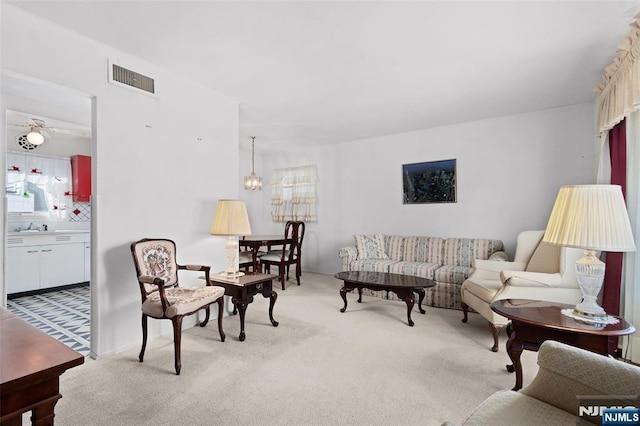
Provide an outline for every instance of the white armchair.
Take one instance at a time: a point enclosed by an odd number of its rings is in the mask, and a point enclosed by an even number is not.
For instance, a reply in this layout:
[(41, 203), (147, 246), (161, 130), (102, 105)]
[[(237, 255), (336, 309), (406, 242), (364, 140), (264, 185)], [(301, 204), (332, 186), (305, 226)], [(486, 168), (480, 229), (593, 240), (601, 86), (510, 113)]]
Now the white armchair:
[(498, 349), (498, 336), (502, 328), (508, 323), (508, 319), (492, 311), (490, 305), (493, 301), (519, 298), (571, 304), (578, 304), (582, 297), (576, 278), (575, 263), (582, 255), (582, 250), (555, 246), (542, 242), (544, 231), (523, 231), (518, 235), (514, 261), (488, 260), (475, 259), (474, 264), (474, 273), (461, 285), (463, 318), (462, 322), (467, 323), (469, 307), (474, 310), (487, 320), (495, 343), (491, 349), (495, 353)]

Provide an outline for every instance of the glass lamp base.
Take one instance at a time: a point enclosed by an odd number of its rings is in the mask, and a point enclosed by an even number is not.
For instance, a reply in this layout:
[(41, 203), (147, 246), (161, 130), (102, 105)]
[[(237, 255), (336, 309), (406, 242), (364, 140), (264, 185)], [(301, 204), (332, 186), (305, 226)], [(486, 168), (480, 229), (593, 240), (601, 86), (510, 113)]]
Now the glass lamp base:
[(576, 316), (595, 321), (602, 320), (606, 320), (608, 316), (602, 307), (598, 305), (597, 300), (598, 295), (602, 286), (605, 269), (605, 264), (595, 256), (596, 252), (592, 250), (584, 250), (584, 256), (576, 262), (576, 274), (578, 283), (582, 293), (582, 301), (574, 307), (573, 312)]
[(575, 306), (573, 310), (574, 315), (587, 319), (594, 320), (605, 320), (609, 318), (605, 311), (601, 307), (596, 304), (596, 308), (597, 307), (601, 309), (598, 311), (590, 311), (581, 309), (580, 305)]

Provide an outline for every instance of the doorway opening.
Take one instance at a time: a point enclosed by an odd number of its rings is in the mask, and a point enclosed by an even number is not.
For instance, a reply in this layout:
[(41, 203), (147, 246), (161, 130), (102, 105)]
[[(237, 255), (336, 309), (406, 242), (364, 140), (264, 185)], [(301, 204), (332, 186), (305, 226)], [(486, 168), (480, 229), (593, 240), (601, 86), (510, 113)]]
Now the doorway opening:
[[(72, 89), (10, 73), (2, 72), (2, 102), (5, 119), (5, 147), (4, 151), (6, 198), (4, 214), (4, 238), (6, 250), (4, 269), (6, 274), (4, 293), (7, 309), (36, 327), (86, 356), (91, 353), (91, 255), (92, 215), (90, 194), (80, 194), (78, 190), (79, 178), (91, 189), (93, 139), (92, 134), (92, 99)], [(32, 140), (28, 137), (32, 131), (42, 136)], [(83, 160), (83, 170), (78, 167), (78, 158)]]

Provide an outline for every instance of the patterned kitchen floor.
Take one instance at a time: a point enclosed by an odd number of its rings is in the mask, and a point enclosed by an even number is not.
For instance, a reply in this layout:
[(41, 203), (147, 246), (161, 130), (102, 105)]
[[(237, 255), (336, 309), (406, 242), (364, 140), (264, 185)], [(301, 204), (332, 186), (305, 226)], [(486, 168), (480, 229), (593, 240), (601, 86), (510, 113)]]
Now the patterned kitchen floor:
[(8, 310), (21, 318), (85, 356), (89, 355), (90, 339), (90, 289), (88, 285), (69, 289), (30, 296), (26, 296), (13, 299), (7, 301)]

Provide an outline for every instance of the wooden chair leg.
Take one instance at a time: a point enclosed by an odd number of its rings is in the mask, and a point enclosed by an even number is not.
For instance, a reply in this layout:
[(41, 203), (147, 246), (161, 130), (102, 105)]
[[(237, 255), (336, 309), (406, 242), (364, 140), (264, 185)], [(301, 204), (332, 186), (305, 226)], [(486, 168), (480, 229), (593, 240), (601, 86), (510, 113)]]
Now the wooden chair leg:
[(463, 302), (461, 304), (463, 313), (463, 317), (462, 321), (463, 323), (467, 323), (468, 319), (468, 312), (469, 306)]
[(217, 304), (218, 302), (218, 327), (221, 340), (223, 343), (225, 340), (225, 334), (223, 330), (223, 324), (224, 302), (224, 296), (223, 296), (218, 299)]
[(200, 327), (205, 327), (207, 324), (209, 320), (210, 316), (210, 309), (208, 305), (205, 309), (205, 319), (199, 323)]
[(181, 365), (181, 338), (182, 320), (184, 318), (180, 315), (176, 315), (178, 316), (173, 317), (172, 320), (174, 335), (174, 347), (175, 367), (176, 375), (180, 375)]
[(281, 265), (279, 267), (279, 273), (281, 284), (282, 291), (283, 290), (285, 290), (285, 267)]
[(296, 275), (297, 285), (300, 286), (300, 278), (301, 274), (300, 270), (298, 266), (296, 266)]
[(147, 315), (143, 314), (142, 315), (142, 319), (141, 323), (142, 327), (143, 338), (141, 350), (139, 354), (139, 362), (143, 362), (144, 355), (146, 347), (147, 341), (147, 325), (148, 319)]
[(493, 324), (489, 322), (489, 326), (492, 332), (494, 343), (493, 347), (490, 349), (494, 352), (497, 352), (499, 348), (499, 339), (498, 337), (502, 327), (498, 328)]

